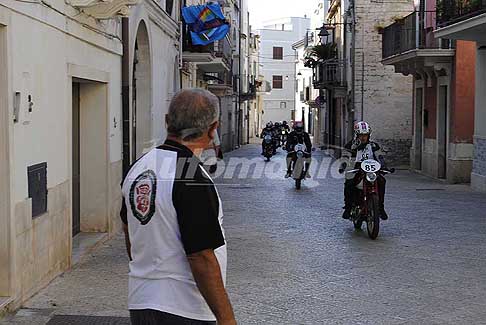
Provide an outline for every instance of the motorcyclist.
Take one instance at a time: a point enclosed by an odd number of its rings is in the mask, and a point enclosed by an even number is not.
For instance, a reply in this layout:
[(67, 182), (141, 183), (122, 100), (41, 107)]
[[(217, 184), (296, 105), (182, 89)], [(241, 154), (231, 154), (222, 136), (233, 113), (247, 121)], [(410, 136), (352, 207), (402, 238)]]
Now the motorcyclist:
[[(363, 121), (355, 123), (354, 130), (355, 136), (353, 140), (347, 143), (344, 148), (349, 151), (352, 155), (351, 159), (354, 159), (355, 163), (354, 168), (359, 169), (362, 161), (369, 159), (373, 159), (379, 162), (384, 167), (386, 167), (383, 154), (380, 151), (380, 147), (378, 143), (371, 141), (371, 129), (368, 123)], [(344, 188), (345, 206), (345, 210), (342, 217), (349, 220), (354, 200), (357, 194), (356, 181), (357, 174), (353, 179), (346, 179)], [(384, 204), (386, 180), (382, 175), (378, 175), (377, 182), (379, 191), (380, 207), (381, 213), (380, 217), (384, 220), (388, 220), (388, 216), (384, 208)], [(345, 165), (340, 168), (345, 169)]]
[(287, 122), (287, 121), (284, 120), (281, 125), (281, 140), (282, 146), (284, 146), (286, 145), (287, 137), (290, 132), (290, 128)]
[(273, 127), (274, 133), (274, 139), (275, 145), (276, 147), (280, 147), (281, 143), (281, 132), (282, 128), (281, 127), (281, 123), (279, 122), (275, 122), (274, 125), (274, 129)]
[[(272, 122), (271, 121), (267, 123), (265, 127), (262, 131), (260, 135), (261, 138), (264, 139), (266, 135), (270, 135), (272, 138), (273, 151), (275, 154), (276, 149), (274, 141), (274, 126)], [(265, 141), (262, 141), (262, 151), (261, 155), (264, 155), (265, 153)]]
[(312, 143), (309, 134), (304, 131), (304, 126), (302, 122), (295, 122), (293, 126), (293, 131), (289, 133), (287, 138), (286, 149), (288, 151), (287, 158), (287, 172), (284, 178), (288, 178), (292, 176), (292, 161), (296, 160), (296, 156), (294, 152), (293, 153), (294, 147), (298, 144), (304, 144), (306, 148), (306, 151), (304, 155), (306, 159), (306, 165), (305, 169), (306, 174), (306, 178), (310, 177), (309, 171), (311, 154), (312, 150)]
[(284, 130), (288, 132), (289, 134), (290, 132), (290, 126), (289, 126), (287, 121), (284, 120), (282, 123), (282, 130)]

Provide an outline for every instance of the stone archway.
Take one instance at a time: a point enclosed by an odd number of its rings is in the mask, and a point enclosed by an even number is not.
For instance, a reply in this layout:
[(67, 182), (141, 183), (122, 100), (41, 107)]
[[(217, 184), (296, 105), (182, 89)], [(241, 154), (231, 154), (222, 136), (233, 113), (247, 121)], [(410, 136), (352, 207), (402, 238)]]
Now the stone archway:
[(133, 125), (132, 140), (132, 159), (134, 160), (138, 158), (153, 146), (152, 135), (152, 67), (149, 35), (146, 23), (142, 20), (138, 27), (135, 42), (133, 60), (132, 85), (132, 117), (134, 121)]

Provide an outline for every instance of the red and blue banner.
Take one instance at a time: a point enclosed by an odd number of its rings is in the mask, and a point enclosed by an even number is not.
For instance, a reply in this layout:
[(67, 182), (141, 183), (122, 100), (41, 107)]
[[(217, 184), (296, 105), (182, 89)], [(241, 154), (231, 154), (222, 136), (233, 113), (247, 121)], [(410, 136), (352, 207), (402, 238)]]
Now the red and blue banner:
[(188, 25), (193, 43), (195, 45), (207, 45), (225, 37), (229, 31), (230, 25), (226, 20), (219, 4), (215, 3), (206, 3), (208, 4), (185, 7), (182, 10), (182, 15), (186, 24)]

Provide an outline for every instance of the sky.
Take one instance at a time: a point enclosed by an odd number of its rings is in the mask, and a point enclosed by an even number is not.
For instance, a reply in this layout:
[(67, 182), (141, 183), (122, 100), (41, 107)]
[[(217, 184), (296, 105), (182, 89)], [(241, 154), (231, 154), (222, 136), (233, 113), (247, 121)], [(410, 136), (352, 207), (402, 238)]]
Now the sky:
[(314, 9), (315, 0), (248, 0), (248, 6), (250, 14), (250, 24), (255, 28), (261, 27), (263, 21), (291, 16), (294, 17), (303, 17), (305, 13), (309, 18)]

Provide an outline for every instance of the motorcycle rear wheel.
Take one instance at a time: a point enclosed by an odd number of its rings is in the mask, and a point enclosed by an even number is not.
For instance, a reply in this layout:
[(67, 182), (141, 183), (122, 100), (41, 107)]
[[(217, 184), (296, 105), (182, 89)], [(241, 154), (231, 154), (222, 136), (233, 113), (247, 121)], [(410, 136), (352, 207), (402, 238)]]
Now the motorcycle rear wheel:
[(374, 240), (378, 237), (380, 224), (380, 219), (379, 202), (377, 194), (373, 194), (370, 198), (367, 203), (368, 205), (368, 211), (367, 228), (368, 236), (373, 240)]

